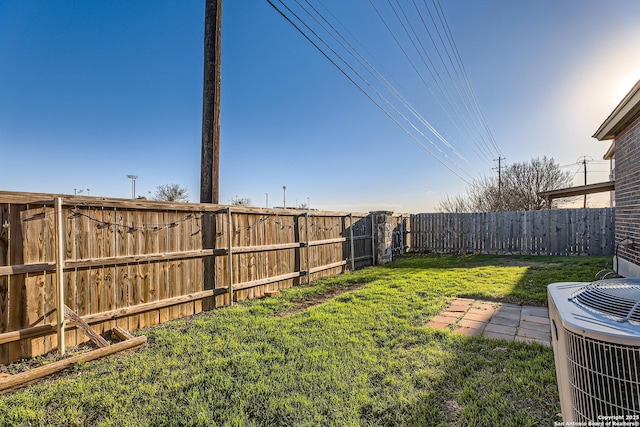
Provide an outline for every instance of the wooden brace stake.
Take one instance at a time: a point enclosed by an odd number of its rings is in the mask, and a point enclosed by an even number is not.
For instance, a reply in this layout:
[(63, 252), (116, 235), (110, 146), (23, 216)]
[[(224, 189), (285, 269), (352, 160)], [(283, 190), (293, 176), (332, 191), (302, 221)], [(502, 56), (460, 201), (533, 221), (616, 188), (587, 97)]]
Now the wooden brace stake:
[(82, 330), (84, 334), (88, 336), (91, 340), (94, 343), (100, 348), (109, 346), (109, 344), (102, 336), (98, 334), (76, 313), (71, 309), (68, 306), (64, 305), (65, 315), (68, 318), (76, 324), (78, 328)]
[(147, 336), (140, 336), (117, 343), (106, 347), (93, 350), (87, 353), (65, 359), (21, 373), (0, 378), (0, 394), (23, 387), (36, 380), (61, 371), (72, 366), (81, 361), (86, 362), (94, 360), (120, 351), (132, 349), (146, 344), (147, 340)]
[(124, 341), (129, 339), (133, 339), (134, 337), (133, 335), (128, 332), (130, 331), (125, 330), (125, 329), (118, 326), (114, 326), (112, 330), (112, 335), (114, 335), (118, 337), (121, 341)]

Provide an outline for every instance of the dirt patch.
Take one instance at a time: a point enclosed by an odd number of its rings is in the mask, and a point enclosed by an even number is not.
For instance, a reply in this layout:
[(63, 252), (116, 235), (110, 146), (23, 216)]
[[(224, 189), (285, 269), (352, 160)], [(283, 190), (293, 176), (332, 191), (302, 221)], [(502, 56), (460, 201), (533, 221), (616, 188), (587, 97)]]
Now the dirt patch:
[(338, 296), (344, 293), (359, 289), (364, 285), (362, 284), (355, 284), (353, 285), (338, 286), (322, 294), (312, 295), (296, 300), (291, 301), (293, 307), (281, 312), (276, 313), (275, 316), (280, 317), (285, 317), (308, 309), (314, 306), (316, 306), (333, 299)]
[(516, 258), (501, 258), (497, 261), (501, 265), (507, 266), (526, 267), (552, 267), (557, 266), (562, 264), (555, 262), (548, 262), (532, 260), (520, 260)]
[(462, 411), (462, 407), (459, 405), (457, 401), (453, 400), (448, 400), (444, 402), (444, 406), (445, 412), (452, 420), (458, 420), (459, 417)]

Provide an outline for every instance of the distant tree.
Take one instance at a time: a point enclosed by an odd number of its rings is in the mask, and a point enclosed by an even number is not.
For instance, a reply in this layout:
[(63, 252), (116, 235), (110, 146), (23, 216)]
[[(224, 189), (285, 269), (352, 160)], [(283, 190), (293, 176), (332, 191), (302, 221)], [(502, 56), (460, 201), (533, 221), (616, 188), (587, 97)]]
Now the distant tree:
[[(537, 193), (571, 186), (571, 177), (569, 172), (563, 172), (558, 164), (551, 158), (544, 157), (540, 158), (534, 158), (529, 162), (515, 163), (505, 168), (500, 177), (496, 176), (486, 177), (486, 176), (472, 182), (465, 196), (450, 197), (448, 196), (439, 203), (437, 210), (441, 212), (484, 212), (530, 210), (539, 210), (545, 208), (546, 203)], [(565, 200), (564, 202), (557, 203), (557, 207), (569, 201)]]
[(159, 185), (156, 189), (153, 199), (155, 200), (173, 202), (189, 202), (189, 195), (187, 189), (178, 185), (179, 184), (171, 184)]
[(237, 196), (236, 197), (230, 200), (232, 206), (251, 206), (251, 199), (249, 198), (241, 198)]
[(457, 196), (451, 197), (447, 195), (445, 199), (441, 200), (437, 208), (438, 212), (455, 213), (469, 212), (468, 201), (464, 196)]
[[(532, 159), (530, 163), (516, 163), (510, 166), (508, 170), (506, 185), (507, 191), (506, 195), (507, 199), (511, 204), (507, 203), (506, 205), (511, 211), (514, 206), (520, 208), (517, 210), (538, 210), (546, 208), (546, 201), (537, 195), (538, 192), (546, 191), (570, 187), (572, 184), (572, 178), (569, 172), (563, 172), (558, 164), (545, 156), (542, 159), (538, 158)], [(570, 199), (559, 200), (556, 206), (560, 206), (571, 201)]]
[(299, 205), (298, 203), (297, 209), (305, 210), (309, 208), (308, 207), (307, 203), (300, 203)]

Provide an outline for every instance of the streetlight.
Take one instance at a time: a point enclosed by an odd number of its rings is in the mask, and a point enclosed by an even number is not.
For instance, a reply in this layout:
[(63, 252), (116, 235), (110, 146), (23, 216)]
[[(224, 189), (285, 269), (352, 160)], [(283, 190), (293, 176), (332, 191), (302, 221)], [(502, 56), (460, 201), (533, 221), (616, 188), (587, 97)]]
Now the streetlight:
[(128, 174), (127, 177), (128, 178), (132, 180), (132, 199), (135, 199), (135, 180), (139, 178), (138, 177), (137, 175)]
[(286, 208), (286, 186), (284, 185), (282, 186), (283, 192), (283, 208), (287, 209)]
[(269, 206), (268, 196), (268, 192), (264, 194), (266, 194), (266, 208), (270, 207)]

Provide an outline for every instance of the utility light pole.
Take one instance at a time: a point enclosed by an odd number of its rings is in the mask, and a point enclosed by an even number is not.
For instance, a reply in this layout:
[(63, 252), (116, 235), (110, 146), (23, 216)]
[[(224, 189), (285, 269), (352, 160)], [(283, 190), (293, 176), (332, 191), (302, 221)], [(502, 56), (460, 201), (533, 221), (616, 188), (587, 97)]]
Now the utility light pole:
[(128, 174), (127, 177), (128, 178), (132, 180), (132, 199), (135, 199), (135, 180), (139, 178), (138, 177), (137, 175)]
[(282, 188), (283, 190), (283, 208), (286, 208), (286, 187), (284, 184)]

